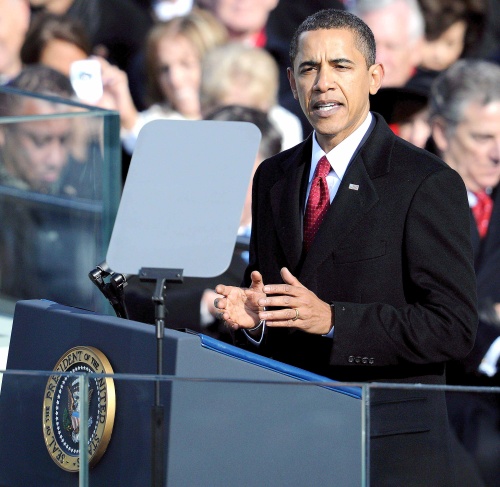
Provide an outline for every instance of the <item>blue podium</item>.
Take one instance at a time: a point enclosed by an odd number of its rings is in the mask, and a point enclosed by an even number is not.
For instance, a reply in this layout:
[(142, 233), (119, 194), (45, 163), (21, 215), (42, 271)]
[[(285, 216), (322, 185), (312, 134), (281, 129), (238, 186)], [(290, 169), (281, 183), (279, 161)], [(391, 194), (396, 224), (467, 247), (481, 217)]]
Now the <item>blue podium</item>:
[[(161, 383), (162, 404), (165, 408), (165, 486), (324, 486), (328, 485), (359, 486), (362, 481), (362, 404), (360, 388), (338, 386), (330, 380), (245, 351), (202, 335), (170, 330), (165, 330), (163, 353), (163, 371), (172, 379)], [(64, 306), (48, 301), (18, 301), (15, 312), (7, 365), (7, 370), (52, 371), (59, 358), (74, 347), (95, 347), (106, 356), (113, 368), (116, 397), (116, 412), (110, 441), (103, 456), (89, 472), (90, 486), (146, 486), (151, 484), (151, 410), (154, 400), (155, 380), (141, 380), (144, 375), (154, 376), (156, 368), (156, 338), (153, 326)], [(61, 469), (49, 455), (43, 436), (42, 406), (48, 377), (27, 377), (8, 373), (4, 376), (0, 397), (0, 486), (78, 486), (78, 474)]]

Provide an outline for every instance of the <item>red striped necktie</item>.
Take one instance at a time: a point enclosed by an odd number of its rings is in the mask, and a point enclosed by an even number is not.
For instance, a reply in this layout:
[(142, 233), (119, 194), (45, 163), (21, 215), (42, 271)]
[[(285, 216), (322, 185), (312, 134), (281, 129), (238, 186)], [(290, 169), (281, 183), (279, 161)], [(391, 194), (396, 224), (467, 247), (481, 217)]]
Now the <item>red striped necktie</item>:
[(482, 192), (474, 193), (477, 199), (477, 201), (472, 210), (476, 223), (480, 237), (482, 238), (486, 235), (492, 211), (493, 206), (493, 202), (491, 197), (483, 190)]
[(318, 162), (312, 181), (304, 218), (304, 248), (307, 252), (321, 224), (330, 205), (330, 197), (326, 177), (331, 170), (331, 166), (325, 155)]

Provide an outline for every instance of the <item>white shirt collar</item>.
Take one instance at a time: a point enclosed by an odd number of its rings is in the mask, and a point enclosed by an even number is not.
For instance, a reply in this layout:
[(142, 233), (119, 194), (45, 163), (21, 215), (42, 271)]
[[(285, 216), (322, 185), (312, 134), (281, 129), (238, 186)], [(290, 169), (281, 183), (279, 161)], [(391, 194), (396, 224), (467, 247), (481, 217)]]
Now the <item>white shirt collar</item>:
[[(469, 207), (472, 208), (478, 203), (478, 199), (475, 193), (469, 190), (467, 190), (468, 201), (469, 203)], [(486, 188), (485, 191), (488, 195), (491, 195), (492, 192), (492, 188)]]
[(351, 134), (327, 154), (320, 147), (316, 139), (316, 132), (313, 133), (313, 141), (311, 163), (311, 168), (309, 178), (310, 183), (312, 179), (318, 162), (325, 154), (330, 163), (339, 180), (342, 180), (351, 159), (369, 128), (373, 117), (371, 113), (369, 112), (363, 123)]

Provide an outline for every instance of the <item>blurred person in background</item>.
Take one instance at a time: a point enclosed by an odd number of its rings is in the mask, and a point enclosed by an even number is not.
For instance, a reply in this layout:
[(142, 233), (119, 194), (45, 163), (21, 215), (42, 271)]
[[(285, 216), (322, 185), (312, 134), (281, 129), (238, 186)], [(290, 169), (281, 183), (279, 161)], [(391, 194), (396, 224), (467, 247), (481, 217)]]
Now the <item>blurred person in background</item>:
[[(98, 76), (92, 83), (79, 87), (75, 84), (77, 93), (72, 93), (73, 98), (85, 104), (119, 111), (121, 124), (124, 128), (133, 126), (137, 112), (129, 87), (128, 78), (125, 72), (101, 57), (92, 55), (91, 44), (87, 31), (77, 19), (67, 15), (60, 15), (47, 12), (40, 12), (34, 17), (21, 50), (21, 57), (25, 66), (31, 66), (39, 64), (53, 68), (77, 84), (79, 82), (78, 75), (84, 73), (85, 67), (77, 68), (72, 76), (72, 69), (76, 68), (75, 63), (91, 59), (98, 63), (100, 67), (98, 73), (93, 73)], [(89, 118), (86, 123), (82, 118), (79, 123), (74, 123), (73, 139), (70, 150), (76, 159), (84, 161), (89, 159), (88, 151), (91, 147), (88, 143), (89, 137), (99, 138), (101, 128), (96, 119)], [(130, 160), (129, 154), (122, 150), (122, 168), (124, 180)]]
[[(158, 23), (149, 33), (146, 44), (147, 100), (147, 109), (139, 113), (127, 108), (127, 115), (122, 116), (122, 140), (127, 152), (132, 153), (138, 133), (144, 124), (155, 119), (201, 119), (199, 92), (201, 80), (201, 63), (206, 54), (213, 48), (227, 42), (227, 33), (223, 25), (209, 12), (194, 9), (185, 16), (174, 18), (164, 23)], [(126, 93), (121, 83), (117, 81), (116, 101), (122, 100)]]
[(86, 30), (79, 21), (70, 17), (47, 13), (41, 13), (35, 17), (30, 26), (21, 50), (21, 59), (26, 65), (39, 63), (53, 68), (69, 77), (71, 64), (75, 61), (87, 59), (91, 54), (91, 44)]
[[(430, 103), (430, 115), (433, 139), (440, 155), (446, 163), (461, 175), (467, 189), (470, 208), (471, 237), (473, 246), (480, 320), (474, 348), (464, 360), (452, 363), (448, 370), (448, 383), (462, 385), (499, 386), (500, 330), (500, 100), (500, 66), (481, 60), (459, 60), (437, 78), (432, 87)], [(460, 440), (473, 457), (486, 484), (492, 487), (499, 484), (500, 470), (500, 396), (459, 392), (447, 395), (451, 422)]]
[(81, 92), (73, 93), (73, 97), (80, 95), (79, 102), (119, 111), (122, 126), (125, 130), (136, 122), (137, 112), (129, 87), (128, 78), (125, 72), (101, 57), (91, 55), (91, 46), (89, 37), (79, 21), (67, 15), (59, 15), (45, 12), (37, 15), (31, 25), (21, 50), (21, 58), (26, 66), (42, 64), (58, 71), (70, 79), (72, 66), (75, 62), (92, 59), (100, 64), (100, 78), (102, 85), (101, 96), (91, 100), (83, 96)]
[(384, 87), (375, 95), (371, 97), (371, 105), (373, 110), (382, 114), (396, 134), (419, 147), (426, 147), (431, 131), (428, 114), (428, 103), (431, 83), (441, 71), (447, 68), (460, 58), (474, 52), (482, 35), (485, 17), (483, 0), (418, 0), (425, 20), (425, 35), (422, 45), (422, 59), (411, 78), (402, 86)]
[(200, 100), (202, 113), (206, 114), (221, 106), (237, 104), (255, 108), (268, 113), (270, 119), (281, 134), (283, 139), (283, 149), (287, 149), (303, 141), (302, 127), (299, 118), (278, 104), (277, 99), (279, 78), (277, 65), (274, 59), (268, 52), (261, 48), (247, 46), (237, 43), (231, 43), (211, 50), (203, 61), (202, 79), (200, 89)]
[(441, 71), (447, 68), (460, 58), (473, 56), (482, 38), (486, 20), (486, 5), (484, 0), (418, 0), (425, 20), (425, 31), (420, 68), (433, 71)]
[(433, 78), (418, 72), (402, 87), (388, 87), (382, 88), (374, 95), (370, 96), (370, 104), (371, 110), (381, 114), (389, 125), (392, 131), (397, 135), (418, 147), (425, 148), (428, 142), (431, 132), (428, 116), (428, 101), (430, 94), (430, 88)]
[(96, 182), (94, 168), (102, 159), (90, 163), (75, 159), (72, 149), (74, 140), (75, 119), (66, 114), (77, 108), (62, 102), (75, 95), (69, 79), (61, 73), (44, 65), (29, 65), (0, 93), (0, 116), (27, 117), (19, 121), (0, 124), (0, 219), (2, 223), (0, 230), (0, 292), (14, 299), (46, 298), (72, 306), (88, 306), (92, 290), (88, 285), (87, 273), (95, 258), (92, 250), (98, 240), (96, 213), (83, 211), (89, 201), (78, 212), (79, 198), (98, 199), (102, 196), (101, 185)]
[[(48, 194), (72, 194), (75, 188), (69, 188), (64, 185), (61, 177), (69, 159), (71, 136), (71, 120), (67, 118), (52, 118), (44, 120), (36, 120), (0, 125), (0, 183), (20, 189), (35, 191)], [(35, 66), (23, 70), (8, 86), (18, 89), (47, 95), (69, 97), (74, 93), (69, 80), (61, 74), (49, 68), (41, 66)], [(65, 107), (49, 100), (33, 97), (14, 95), (7, 92), (0, 95), (0, 114), (4, 116), (18, 116), (47, 115), (63, 112)]]
[(155, 17), (159, 21), (167, 21), (175, 17), (182, 16), (188, 14), (193, 7), (194, 1), (192, 0), (146, 0), (150, 5)]
[(425, 26), (423, 17), (417, 0), (357, 0), (350, 11), (362, 19), (371, 29), (375, 37), (377, 54), (376, 60), (384, 66), (385, 72), (382, 87), (403, 86), (412, 77), (422, 60), (422, 47)]
[(92, 53), (107, 59), (107, 61), (125, 71), (129, 77), (131, 92), (136, 106), (143, 108), (143, 79), (139, 69), (142, 49), (148, 32), (155, 21), (147, 11), (132, 0), (30, 0), (32, 15), (34, 19), (39, 13), (48, 12), (59, 15), (66, 15), (80, 22), (85, 27), (92, 46)]
[(28, 0), (0, 0), (0, 84), (4, 84), (19, 74), (22, 68), (22, 63), (20, 53), (30, 21), (30, 12)]
[(227, 28), (231, 41), (242, 43), (249, 46), (260, 47), (265, 47), (267, 38), (265, 29), (267, 21), (271, 11), (277, 6), (279, 0), (198, 0), (197, 4), (213, 13), (223, 24)]

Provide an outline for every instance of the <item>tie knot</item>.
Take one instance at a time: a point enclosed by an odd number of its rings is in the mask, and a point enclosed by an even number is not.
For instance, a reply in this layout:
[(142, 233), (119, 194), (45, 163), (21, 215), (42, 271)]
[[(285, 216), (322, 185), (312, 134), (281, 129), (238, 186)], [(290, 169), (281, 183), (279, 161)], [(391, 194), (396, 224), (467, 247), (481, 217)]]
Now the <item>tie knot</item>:
[(485, 192), (487, 191), (482, 190), (482, 191), (474, 193), (477, 199), (478, 203), (482, 205), (486, 205), (490, 204), (491, 201), (492, 203), (492, 198)]
[(318, 162), (315, 172), (314, 177), (316, 177), (323, 178), (327, 176), (331, 169), (331, 166), (326, 156), (323, 156)]

